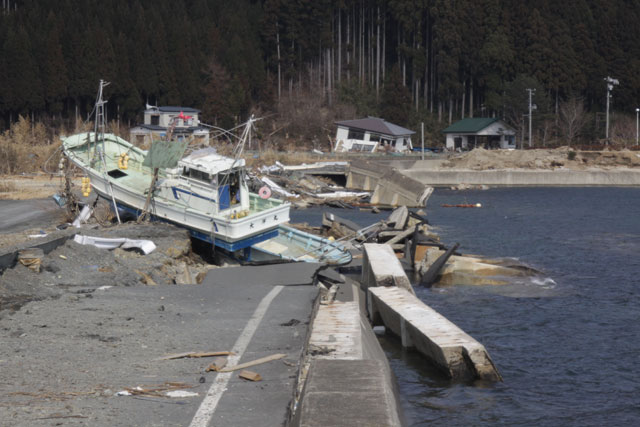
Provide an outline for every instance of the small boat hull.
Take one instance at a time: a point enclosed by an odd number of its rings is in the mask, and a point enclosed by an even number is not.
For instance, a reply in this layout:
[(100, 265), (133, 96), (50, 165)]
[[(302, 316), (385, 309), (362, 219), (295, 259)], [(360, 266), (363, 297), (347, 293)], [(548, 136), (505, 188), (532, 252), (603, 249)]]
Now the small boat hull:
[(256, 261), (264, 261), (278, 259), (286, 259), (295, 261), (320, 262), (335, 265), (343, 265), (351, 262), (352, 256), (350, 252), (339, 243), (284, 225), (280, 225), (278, 229), (278, 235), (273, 238), (254, 244), (251, 248), (251, 260)]

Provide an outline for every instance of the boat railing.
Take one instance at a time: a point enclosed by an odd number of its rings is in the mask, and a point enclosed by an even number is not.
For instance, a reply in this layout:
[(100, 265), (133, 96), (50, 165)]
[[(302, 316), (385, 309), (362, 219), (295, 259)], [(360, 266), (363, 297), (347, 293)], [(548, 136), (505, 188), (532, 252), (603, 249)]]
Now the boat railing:
[(262, 199), (259, 195), (252, 193), (249, 194), (250, 200), (250, 211), (256, 212), (263, 211), (275, 207), (281, 206), (284, 202), (281, 200), (273, 198), (267, 199)]

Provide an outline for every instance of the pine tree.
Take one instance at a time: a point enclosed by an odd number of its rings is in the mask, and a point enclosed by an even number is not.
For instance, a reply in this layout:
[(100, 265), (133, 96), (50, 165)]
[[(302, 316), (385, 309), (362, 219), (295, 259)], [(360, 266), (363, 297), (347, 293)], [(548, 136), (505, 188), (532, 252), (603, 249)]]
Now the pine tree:
[(380, 113), (382, 118), (393, 123), (406, 126), (411, 121), (410, 117), (411, 105), (411, 95), (407, 87), (403, 85), (400, 69), (396, 64), (388, 75), (381, 95)]

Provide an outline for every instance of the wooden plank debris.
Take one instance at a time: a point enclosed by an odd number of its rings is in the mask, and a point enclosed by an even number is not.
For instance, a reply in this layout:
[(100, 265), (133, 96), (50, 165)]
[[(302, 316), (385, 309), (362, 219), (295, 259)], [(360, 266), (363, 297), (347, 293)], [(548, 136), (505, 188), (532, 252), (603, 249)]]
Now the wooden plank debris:
[(254, 381), (258, 381), (262, 380), (262, 379), (261, 375), (252, 371), (247, 370), (243, 370), (239, 373), (239, 377), (247, 380)]
[(208, 372), (213, 371), (217, 372), (224, 368), (228, 360), (224, 357), (216, 357), (211, 364), (207, 367), (205, 371)]
[(199, 358), (221, 356), (227, 356), (235, 354), (230, 351), (210, 351), (208, 352), (187, 352), (167, 355), (162, 357), (154, 360), (170, 360), (184, 358)]
[(218, 372), (230, 372), (261, 364), (266, 363), (272, 361), (281, 359), (287, 356), (286, 354), (273, 354), (275, 355), (268, 356), (248, 362), (230, 367), (224, 368)]

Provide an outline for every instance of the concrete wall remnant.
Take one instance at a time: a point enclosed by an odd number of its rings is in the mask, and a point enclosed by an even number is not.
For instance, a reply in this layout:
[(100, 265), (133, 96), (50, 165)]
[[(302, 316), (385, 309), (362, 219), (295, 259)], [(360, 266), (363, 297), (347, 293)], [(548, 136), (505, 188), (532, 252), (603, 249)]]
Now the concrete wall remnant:
[(416, 294), (412, 286), (391, 246), (387, 244), (382, 244), (364, 243), (363, 261), (361, 281), (362, 285), (365, 289), (370, 287), (381, 286), (396, 286), (405, 289), (412, 294)]
[(425, 304), (415, 296), (403, 289), (395, 287), (371, 287), (368, 289), (369, 313), (371, 318), (377, 317), (381, 318), (387, 328), (400, 337), (404, 347), (415, 348), (430, 359), (438, 368), (451, 378), (458, 380), (466, 380), (477, 379), (493, 381), (502, 381), (501, 377), (484, 346), (463, 331), (447, 319)]
[(367, 191), (373, 191), (370, 203), (393, 206), (424, 207), (429, 196), (431, 195), (433, 188), (418, 181), (402, 173), (393, 167), (377, 162), (359, 160), (355, 160), (351, 163), (347, 176), (347, 188), (352, 189), (361, 189)]

